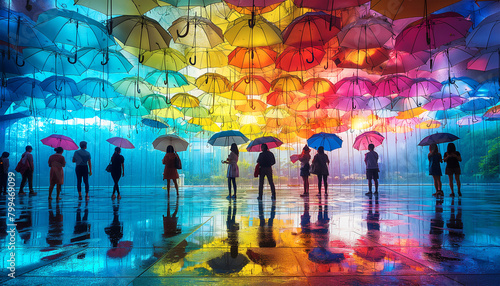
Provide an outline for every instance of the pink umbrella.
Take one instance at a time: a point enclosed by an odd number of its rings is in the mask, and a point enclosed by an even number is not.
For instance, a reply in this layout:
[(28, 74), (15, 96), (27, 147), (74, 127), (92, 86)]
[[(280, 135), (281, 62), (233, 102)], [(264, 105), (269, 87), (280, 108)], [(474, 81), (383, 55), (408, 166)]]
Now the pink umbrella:
[(391, 51), (389, 60), (383, 63), (374, 69), (376, 71), (378, 70), (382, 72), (382, 75), (385, 75), (399, 73), (405, 73), (416, 68), (425, 64), (430, 57), (429, 53), (425, 51), (416, 52), (411, 54), (406, 52), (400, 51)]
[(106, 140), (106, 141), (115, 146), (126, 149), (134, 149), (135, 147), (129, 140), (124, 138), (118, 137), (113, 137)]
[(477, 49), (467, 47), (464, 45), (457, 45), (459, 46), (449, 47), (434, 54), (431, 58), (427, 64), (419, 68), (419, 70), (430, 71), (434, 71), (442, 69), (446, 69), (454, 66), (473, 57), (478, 53)]
[(436, 14), (432, 14), (425, 18), (414, 22), (409, 25), (396, 37), (395, 50), (404, 51), (411, 53), (437, 48), (443, 45), (466, 36), (469, 29), (472, 25), (471, 21), (466, 19), (460, 14), (453, 12), (446, 12), (448, 13)]
[(500, 68), (499, 62), (500, 54), (500, 50), (497, 48), (493, 49), (489, 49), (485, 50), (470, 60), (467, 64), (467, 69), (483, 71), (487, 71)]
[(65, 150), (78, 150), (78, 147), (74, 141), (70, 138), (66, 136), (57, 134), (53, 134), (41, 140), (41, 142), (45, 145), (56, 148), (57, 147), (61, 147)]
[(354, 142), (353, 147), (357, 150), (368, 150), (368, 145), (373, 143), (376, 147), (377, 146), (381, 145), (385, 137), (380, 134), (379, 132), (375, 131), (370, 131), (360, 134), (362, 135), (357, 136)]
[(344, 0), (340, 1), (336, 0), (294, 0), (294, 4), (298, 7), (310, 8), (320, 10), (330, 11), (352, 7), (359, 6), (369, 1), (370, 0)]
[(392, 100), (386, 97), (371, 97), (367, 100), (366, 104), (365, 109), (375, 110), (379, 110), (384, 108), (390, 104)]
[(261, 137), (256, 139), (249, 143), (247, 150), (249, 152), (259, 152), (261, 151), (261, 147), (262, 143), (267, 145), (269, 149), (275, 148), (280, 146), (284, 143), (283, 142), (277, 138), (271, 136), (267, 136), (265, 137)]
[(470, 116), (467, 116), (463, 117), (457, 121), (458, 126), (471, 125), (482, 122), (483, 121), (482, 117), (474, 115)]
[(375, 86), (371, 80), (364, 78), (353, 76), (355, 77), (348, 77), (344, 78), (335, 84), (336, 89), (337, 89), (336, 93), (342, 96), (347, 97), (362, 96), (367, 94), (371, 95), (375, 90)]
[(409, 89), (414, 82), (411, 78), (401, 75), (395, 75), (393, 76), (389, 76), (382, 78), (375, 83), (376, 87), (376, 90), (373, 95), (378, 97), (379, 96), (390, 96), (398, 94), (404, 90)]
[(393, 35), (391, 24), (386, 19), (382, 18), (371, 17), (369, 18), (361, 18), (347, 25), (338, 33), (339, 45), (343, 47), (354, 49), (369, 49), (382, 47)]
[(458, 96), (448, 96), (450, 97), (437, 98), (433, 99), (429, 102), (421, 107), (429, 111), (444, 110), (456, 107), (462, 104), (466, 101), (466, 99)]
[(399, 94), (400, 96), (405, 97), (427, 96), (433, 93), (440, 91), (442, 87), (442, 84), (434, 79), (430, 78), (429, 79), (423, 78), (417, 78), (419, 79), (415, 79), (414, 83), (410, 86), (410, 88), (403, 91)]

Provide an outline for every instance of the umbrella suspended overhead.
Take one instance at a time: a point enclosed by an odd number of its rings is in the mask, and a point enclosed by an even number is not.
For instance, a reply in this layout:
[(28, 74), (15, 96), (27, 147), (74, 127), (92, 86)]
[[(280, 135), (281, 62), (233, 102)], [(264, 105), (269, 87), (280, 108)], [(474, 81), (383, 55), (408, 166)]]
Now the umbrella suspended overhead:
[(141, 50), (151, 51), (161, 49), (169, 48), (169, 44), (172, 38), (164, 28), (156, 21), (145, 16), (136, 16), (129, 15), (125, 16), (114, 17), (112, 23), (114, 37), (120, 41), (123, 45), (138, 48)]
[(303, 87), (303, 83), (302, 79), (297, 76), (291, 75), (285, 75), (274, 79), (271, 83), (271, 88), (275, 91), (282, 91), (286, 92), (291, 91), (297, 91), (302, 89)]
[(41, 140), (43, 144), (54, 148), (61, 147), (65, 150), (78, 150), (78, 147), (74, 141), (70, 138), (66, 136), (57, 134), (53, 134)]
[(184, 16), (176, 20), (168, 30), (176, 43), (182, 44), (195, 47), (212, 48), (224, 42), (224, 36), (222, 30), (208, 19), (196, 16)]
[(247, 95), (256, 95), (263, 94), (269, 92), (271, 86), (264, 77), (260, 76), (249, 75), (242, 78), (234, 84), (233, 89), (235, 91)]
[(74, 0), (74, 5), (81, 5), (92, 9), (100, 12), (106, 15), (142, 15), (154, 8), (159, 6), (156, 0)]
[(76, 82), (72, 79), (67, 77), (59, 76), (51, 76), (43, 80), (40, 84), (44, 91), (55, 95), (69, 97), (73, 97), (81, 94), (81, 92), (78, 88)]
[(370, 0), (341, 0), (343, 1), (335, 0), (294, 0), (294, 4), (298, 7), (308, 8), (327, 11), (331, 11), (346, 8), (359, 6), (365, 4)]
[(192, 47), (194, 48), (187, 48), (185, 52), (185, 57), (189, 63), (191, 65), (199, 69), (210, 68), (215, 68), (224, 67), (228, 65), (228, 59), (222, 48), (218, 47), (213, 49)]
[[(23, 54), (9, 47), (4, 45), (0, 45), (0, 70), (2, 73), (2, 79), (4, 79), (4, 76), (15, 75), (33, 74), (39, 71), (34, 66), (29, 63), (24, 62)], [(9, 58), (9, 54), (11, 55)]]
[(249, 139), (239, 131), (231, 130), (227, 131), (222, 131), (215, 134), (208, 140), (208, 144), (212, 145), (213, 146), (229, 146), (233, 143), (240, 145), (245, 143), (249, 141)]
[(421, 146), (427, 146), (433, 144), (438, 144), (443, 143), (452, 142), (460, 138), (450, 133), (435, 133), (424, 138), (418, 145)]
[(410, 88), (414, 82), (411, 78), (401, 75), (395, 75), (393, 76), (388, 76), (380, 78), (375, 84), (376, 88), (375, 92), (372, 94), (375, 96), (390, 96), (397, 95), (403, 91)]
[(292, 47), (288, 47), (280, 54), (276, 60), (276, 68), (290, 72), (297, 71), (304, 71), (309, 69), (320, 64), (325, 54), (325, 52), (322, 47), (307, 47), (299, 49)]
[(168, 146), (171, 145), (173, 146), (175, 152), (177, 152), (186, 151), (189, 145), (189, 143), (184, 139), (176, 135), (170, 134), (168, 135), (162, 135), (155, 139), (152, 144), (153, 144), (154, 149), (159, 150), (165, 152)]
[(135, 147), (128, 139), (119, 137), (113, 137), (106, 140), (106, 141), (115, 146), (126, 149), (134, 149)]
[(416, 17), (425, 17), (430, 14), (440, 9), (460, 1), (461, 0), (441, 0), (437, 1), (419, 0), (372, 0), (370, 4), (370, 9), (380, 13), (385, 16), (393, 20)]
[(120, 96), (120, 94), (116, 92), (113, 86), (108, 81), (98, 78), (86, 78), (77, 83), (78, 90), (82, 93), (93, 97), (102, 98), (112, 98)]
[(206, 92), (217, 93), (222, 93), (227, 92), (231, 90), (231, 83), (227, 78), (222, 75), (215, 73), (206, 73), (196, 79), (196, 86), (201, 90)]
[(294, 19), (283, 32), (283, 42), (287, 45), (293, 46), (297, 48), (301, 48), (317, 46), (323, 46), (340, 32), (340, 21), (338, 18), (323, 12), (308, 12), (303, 15)]
[(368, 18), (366, 19), (362, 18), (342, 28), (342, 30), (338, 33), (339, 45), (343, 47), (354, 49), (369, 49), (382, 47), (393, 35), (391, 24), (384, 18)]
[(377, 67), (374, 70), (382, 73), (382, 75), (396, 74), (399, 73), (406, 73), (420, 66), (424, 65), (429, 60), (430, 56), (429, 52), (423, 51), (413, 53), (409, 53), (400, 51), (392, 50), (389, 54), (390, 58), (388, 60)]
[(200, 102), (199, 99), (189, 94), (185, 93), (178, 93), (171, 98), (170, 103), (175, 106), (182, 107), (180, 108), (191, 107), (198, 107)]
[(178, 71), (188, 65), (184, 55), (180, 52), (174, 49), (170, 48), (165, 48), (152, 51), (148, 51), (144, 52), (143, 56), (143, 60), (142, 64), (159, 70), (167, 70)]
[(253, 17), (249, 15), (244, 15), (231, 23), (224, 34), (227, 41), (234, 46), (251, 48), (252, 47), (271, 46), (282, 42), (281, 31), (276, 26), (259, 15)]
[(78, 59), (88, 67), (88, 69), (108, 73), (129, 73), (133, 66), (120, 52), (107, 49), (98, 49), (92, 48), (85, 47), (78, 49), (77, 54)]
[(67, 51), (53, 47), (47, 47), (45, 48), (24, 48), (23, 51), (24, 60), (39, 70), (65, 75), (80, 75), (88, 69), (79, 59), (75, 60), (73, 54)]
[(189, 7), (200, 6), (205, 7), (215, 3), (219, 3), (223, 0), (159, 0), (157, 1), (162, 1), (176, 7)]
[(500, 43), (499, 37), (497, 36), (500, 30), (500, 12), (491, 15), (482, 20), (471, 32), (466, 39), (466, 45), (469, 47), (484, 48), (497, 47)]
[(277, 56), (277, 52), (272, 49), (268, 47), (257, 47), (251, 48), (237, 47), (228, 55), (229, 65), (230, 65), (244, 69), (251, 68), (256, 68), (260, 69), (274, 64)]
[(42, 48), (52, 46), (55, 44), (34, 26), (37, 24), (34, 22), (24, 14), (6, 10), (0, 8), (0, 38), (8, 44), (14, 45), (20, 47), (31, 47)]
[(175, 88), (183, 86), (190, 84), (189, 83), (185, 76), (178, 72), (169, 70), (163, 71), (153, 71), (147, 74), (145, 78), (146, 81), (154, 86), (159, 87), (171, 88)]

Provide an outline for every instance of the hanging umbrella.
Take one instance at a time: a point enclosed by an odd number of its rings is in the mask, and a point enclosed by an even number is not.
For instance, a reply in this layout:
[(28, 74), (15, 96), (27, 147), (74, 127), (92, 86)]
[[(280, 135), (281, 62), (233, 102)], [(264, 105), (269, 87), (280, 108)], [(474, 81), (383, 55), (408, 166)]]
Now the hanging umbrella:
[(153, 128), (162, 129), (168, 128), (169, 126), (167, 122), (161, 118), (157, 116), (153, 115), (144, 115), (146, 116), (142, 116), (141, 123), (145, 125)]
[(128, 139), (119, 137), (113, 137), (106, 140), (106, 141), (115, 146), (126, 149), (134, 149), (135, 147)]
[(460, 138), (450, 133), (435, 133), (424, 138), (418, 145), (421, 146), (427, 146), (433, 144), (438, 144), (443, 143), (452, 142)]
[(399, 96), (404, 97), (418, 97), (420, 96), (425, 97), (440, 91), (442, 87), (442, 84), (434, 79), (430, 78), (416, 78), (412, 84), (409, 88), (401, 92), (400, 92)]
[(386, 107), (391, 104), (391, 99), (386, 97), (376, 97), (375, 96), (368, 98), (366, 101), (365, 109), (374, 110), (380, 110)]
[(228, 64), (234, 66), (244, 69), (251, 68), (256, 68), (260, 69), (274, 64), (277, 56), (277, 52), (272, 49), (268, 47), (252, 47), (248, 48), (242, 47), (238, 47), (229, 54), (228, 59)]
[(117, 106), (114, 102), (107, 98), (91, 97), (88, 95), (85, 94), (74, 97), (77, 101), (83, 104), (83, 106), (94, 110), (103, 110), (107, 109), (116, 108)]
[(142, 97), (154, 93), (151, 89), (152, 86), (139, 77), (127, 77), (113, 84), (115, 91), (123, 95), (132, 97)]
[(281, 119), (285, 118), (289, 116), (290, 116), (290, 112), (287, 108), (279, 107), (269, 107), (265, 110), (264, 115), (264, 116), (268, 118)]
[(83, 105), (78, 101), (74, 98), (70, 97), (63, 97), (55, 95), (51, 95), (45, 99), (46, 106), (49, 108), (53, 108), (65, 110), (77, 110), (83, 107)]
[(242, 125), (240, 128), (240, 132), (247, 136), (251, 139), (254, 139), (260, 136), (262, 136), (263, 130), (259, 125), (255, 124), (245, 124), (247, 125)]
[(196, 86), (201, 90), (206, 92), (217, 93), (222, 93), (227, 92), (231, 90), (231, 84), (229, 80), (225, 76), (215, 73), (206, 73), (196, 79)]
[(54, 47), (49, 47), (42, 48), (23, 48), (23, 54), (25, 61), (29, 63), (36, 68), (40, 70), (64, 75), (80, 75), (88, 69), (79, 59), (74, 60), (74, 55), (68, 51)]
[(478, 49), (467, 47), (464, 42), (462, 45), (448, 46), (433, 54), (427, 64), (419, 68), (419, 70), (434, 71), (442, 69), (447, 69), (459, 64), (464, 61), (468, 60), (475, 56), (478, 52)]
[(410, 88), (413, 83), (413, 79), (402, 75), (396, 75), (392, 76), (388, 76), (381, 78), (375, 83), (376, 89), (373, 95), (376, 96), (389, 96), (398, 95), (402, 91)]
[(278, 57), (276, 60), (276, 68), (290, 72), (297, 71), (304, 71), (309, 69), (320, 64), (325, 54), (325, 52), (322, 47), (306, 47), (299, 49), (292, 47), (287, 47)]
[(224, 49), (217, 47), (213, 49), (203, 48), (198, 48), (196, 45), (195, 47), (189, 48), (185, 50), (185, 58), (188, 60), (189, 64), (199, 69), (224, 67), (228, 65), (228, 60), (227, 56), (224, 52)]
[(331, 102), (330, 107), (336, 109), (344, 111), (348, 111), (365, 108), (365, 107), (367, 103), (367, 98), (363, 96), (352, 96), (350, 97), (340, 96), (336, 98)]
[(498, 99), (489, 97), (469, 97), (465, 103), (464, 103), (460, 106), (460, 110), (465, 111), (473, 111), (473, 112), (488, 108), (498, 103)]
[(461, 126), (471, 125), (482, 122), (483, 120), (481, 116), (471, 115), (473, 116), (465, 116), (458, 120), (457, 123), (460, 127)]
[(254, 16), (244, 15), (230, 24), (224, 34), (224, 36), (229, 43), (234, 46), (251, 48), (252, 47), (271, 46), (282, 42), (281, 31), (273, 24), (268, 21), (260, 15)]
[(390, 59), (389, 54), (389, 50), (385, 48), (380, 48), (362, 49), (360, 50), (356, 49), (352, 49), (344, 48), (331, 59), (335, 62), (340, 62), (336, 64), (338, 68), (345, 68), (368, 69), (372, 70), (375, 67), (381, 64)]
[(317, 150), (319, 147), (323, 146), (325, 151), (331, 151), (342, 147), (342, 139), (336, 135), (334, 134), (321, 132), (316, 134), (312, 135), (307, 141), (308, 146), (312, 148)]
[(303, 83), (302, 79), (297, 76), (291, 75), (285, 75), (274, 79), (271, 83), (271, 88), (276, 91), (297, 91), (302, 89), (303, 87)]
[(168, 30), (176, 43), (182, 44), (195, 47), (212, 48), (224, 42), (224, 36), (222, 30), (208, 19), (197, 16), (183, 16), (174, 21)]
[(415, 127), (421, 129), (432, 129), (439, 128), (441, 125), (442, 124), (438, 121), (434, 120), (428, 120), (423, 122), (422, 122), (416, 125)]
[(275, 106), (285, 104), (289, 105), (290, 104), (295, 100), (296, 96), (294, 92), (285, 92), (276, 91), (272, 92), (266, 96), (266, 103)]
[(143, 55), (144, 59), (142, 64), (159, 70), (166, 71), (166, 70), (177, 71), (184, 68), (188, 65), (184, 55), (180, 52), (174, 49), (170, 48), (163, 48), (161, 49), (157, 49), (153, 51), (146, 51)]
[(252, 95), (263, 94), (269, 92), (271, 86), (265, 78), (261, 76), (251, 75), (242, 77), (238, 82), (234, 83), (233, 90), (240, 93), (246, 95)]
[(75, 0), (75, 5), (80, 5), (91, 8), (102, 13), (106, 15), (142, 15), (154, 8), (159, 6), (156, 0), (91, 0)]
[(178, 72), (169, 70), (161, 71), (156, 70), (151, 72), (146, 75), (145, 80), (154, 86), (159, 87), (171, 88), (175, 88), (183, 86), (190, 84), (189, 83), (185, 76)]
[(298, 17), (293, 20), (282, 33), (283, 37), (283, 42), (287, 45), (293, 46), (297, 48), (301, 48), (317, 46), (323, 46), (336, 35), (340, 30), (340, 21), (338, 18), (323, 12), (308, 12)]
[(368, 150), (368, 145), (374, 143), (375, 147), (380, 145), (382, 144), (384, 139), (385, 139), (379, 132), (375, 131), (369, 131), (361, 134), (357, 136), (353, 144), (353, 147), (357, 150)]
[(342, 30), (338, 33), (339, 45), (343, 47), (354, 49), (364, 49), (379, 48), (383, 46), (393, 35), (391, 23), (389, 23), (386, 19), (379, 17), (371, 17), (366, 19), (362, 18), (355, 21), (342, 28)]
[(83, 79), (77, 83), (77, 87), (80, 92), (84, 94), (88, 95), (92, 97), (103, 98), (112, 98), (120, 96), (120, 94), (116, 92), (111, 83), (105, 80), (98, 78), (89, 77)]
[(83, 63), (85, 63), (88, 68), (92, 70), (109, 73), (129, 73), (133, 66), (120, 52), (108, 49), (100, 49), (85, 47), (82, 48), (78, 49), (77, 53), (78, 55), (78, 59)]
[(336, 89), (336, 93), (340, 95), (349, 97), (358, 96), (363, 96), (368, 94), (371, 95), (375, 90), (375, 86), (372, 81), (366, 78), (356, 77), (346, 77), (341, 80), (335, 84)]
[(52, 94), (65, 97), (73, 97), (81, 94), (77, 86), (76, 82), (72, 79), (67, 77), (61, 76), (49, 76), (39, 84), (43, 89), (45, 91)]
[(176, 135), (170, 134), (168, 135), (162, 135), (155, 139), (152, 144), (153, 144), (154, 149), (166, 152), (166, 148), (171, 144), (174, 148), (175, 152), (177, 152), (186, 151), (189, 145), (189, 143), (184, 139)]
[(373, 70), (378, 71), (384, 75), (400, 73), (406, 73), (420, 66), (424, 65), (429, 60), (430, 56), (429, 52), (423, 51), (413, 53), (409, 53), (401, 51), (392, 50), (389, 54), (390, 58), (385, 62), (380, 65)]
[(0, 55), (1, 53), (0, 62), (0, 68), (2, 72), (3, 80), (5, 75), (17, 75), (32, 74), (38, 72), (38, 71), (34, 66), (30, 64), (25, 62), (22, 54), (16, 50), (4, 45), (0, 45)]
[(435, 1), (417, 0), (419, 1), (411, 0), (402, 0), (395, 2), (391, 0), (372, 0), (370, 4), (370, 9), (380, 13), (385, 16), (393, 20), (416, 17), (425, 17), (429, 14), (459, 1), (460, 0), (445, 0)]
[(74, 141), (70, 138), (66, 136), (57, 134), (53, 134), (41, 140), (43, 144), (54, 148), (61, 147), (65, 150), (69, 151), (70, 150), (78, 150), (78, 147)]
[(210, 116), (208, 109), (202, 106), (195, 106), (197, 107), (188, 108), (190, 107), (182, 108), (181, 112), (187, 117), (200, 118), (209, 118)]
[(254, 99), (249, 99), (246, 104), (240, 105), (238, 105), (234, 107), (236, 111), (237, 110), (243, 112), (261, 112), (265, 111), (267, 107), (266, 103), (265, 103), (262, 101)]
[(480, 22), (471, 32), (466, 39), (466, 45), (469, 47), (485, 48), (496, 47), (500, 44), (499, 40), (497, 36), (500, 26), (500, 11), (487, 17)]
[(394, 98), (391, 104), (391, 108), (389, 108), (393, 111), (406, 111), (421, 107), (425, 104), (429, 102), (429, 100), (425, 97), (418, 96), (410, 97), (396, 96), (398, 97)]
[(212, 145), (213, 146), (229, 146), (233, 143), (235, 143), (239, 145), (243, 144), (249, 141), (249, 139), (239, 131), (231, 130), (227, 131), (222, 131), (215, 134), (208, 140), (208, 144)]
[(41, 82), (35, 79), (30, 78), (26, 77), (17, 77), (13, 78), (9, 78), (7, 81), (7, 89), (8, 89), (18, 96), (28, 97), (33, 98), (45, 99), (46, 95), (42, 87), (40, 86)]
[(139, 16), (127, 15), (113, 18), (112, 22), (113, 36), (120, 41), (123, 45), (138, 48), (141, 50), (151, 51), (160, 49), (169, 48), (169, 44), (171, 40), (171, 37), (165, 29), (156, 21), (145, 16)]
[(283, 142), (277, 138), (271, 136), (267, 136), (265, 137), (261, 137), (254, 140), (250, 142), (246, 149), (249, 152), (259, 152), (261, 151), (261, 147), (262, 143), (267, 145), (269, 149), (275, 148), (280, 146), (284, 143)]
[(499, 47), (494, 47), (496, 48), (487, 49), (483, 51), (471, 59), (467, 64), (467, 69), (473, 70), (486, 71), (492, 70), (500, 68), (500, 64)]
[(370, 0), (345, 0), (341, 1), (335, 0), (294, 0), (294, 4), (298, 7), (301, 7), (314, 9), (328, 11), (332, 11), (346, 8), (359, 6), (365, 4)]
[(485, 120), (493, 121), (500, 120), (500, 106), (498, 105), (496, 106), (494, 106), (489, 109), (483, 114), (483, 118), (487, 119)]
[(24, 14), (5, 9), (0, 9), (0, 39), (14, 45), (21, 47), (30, 47), (43, 48), (45, 47), (54, 46), (54, 43), (35, 27), (36, 23)]
[(175, 106), (183, 108), (186, 107), (195, 107), (199, 106), (199, 99), (189, 94), (185, 93), (178, 93), (171, 98), (170, 103)]
[(145, 96), (140, 99), (141, 101), (141, 105), (145, 108), (149, 110), (154, 110), (166, 108), (169, 106), (166, 102), (166, 98), (162, 95), (156, 94), (151, 94)]

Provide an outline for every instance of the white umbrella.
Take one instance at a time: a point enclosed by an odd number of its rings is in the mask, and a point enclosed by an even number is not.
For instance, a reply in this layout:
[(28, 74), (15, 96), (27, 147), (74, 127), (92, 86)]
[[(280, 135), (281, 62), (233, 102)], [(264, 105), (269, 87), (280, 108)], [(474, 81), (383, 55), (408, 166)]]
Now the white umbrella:
[(186, 140), (176, 135), (172, 135), (168, 134), (170, 135), (162, 135), (155, 139), (153, 142), (154, 149), (166, 152), (166, 148), (170, 145), (172, 145), (174, 149), (174, 151), (178, 152), (182, 151), (186, 151), (189, 144)]

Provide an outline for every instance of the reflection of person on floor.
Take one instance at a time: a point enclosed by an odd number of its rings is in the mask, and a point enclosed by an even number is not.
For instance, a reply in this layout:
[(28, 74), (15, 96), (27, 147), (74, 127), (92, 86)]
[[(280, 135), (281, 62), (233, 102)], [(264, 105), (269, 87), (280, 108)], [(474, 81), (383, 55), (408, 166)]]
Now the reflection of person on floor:
[(310, 245), (311, 241), (310, 239), (311, 237), (311, 217), (309, 211), (310, 207), (309, 206), (309, 197), (305, 197), (304, 200), (304, 212), (301, 216), (301, 222), (300, 220), (301, 230), (301, 238), (303, 239), (302, 243), (306, 246)]
[(239, 253), (238, 248), (239, 243), (238, 239), (238, 235), (239, 225), (235, 220), (237, 209), (236, 204), (233, 200), (233, 206), (230, 201), (228, 208), (227, 219), (226, 221), (228, 237), (228, 243), (230, 246), (230, 253), (232, 258), (236, 258), (237, 257)]
[(369, 198), (366, 219), (367, 227), (366, 238), (370, 241), (363, 240), (359, 240), (362, 242), (366, 241), (367, 246), (358, 247), (356, 250), (356, 255), (360, 256), (366, 260), (372, 262), (381, 262), (386, 255), (384, 248), (380, 247), (376, 247), (370, 246), (374, 243), (378, 244), (380, 239), (380, 220), (379, 203), (378, 196), (375, 196), (375, 205), (373, 205), (373, 200), (371, 196)]
[(16, 221), (17, 227), (16, 227), (18, 232), (20, 236), (23, 240), (25, 244), (28, 242), (31, 237), (32, 229), (32, 198), (31, 196), (28, 200), (28, 204), (26, 206), (24, 202), (24, 197), (20, 197), (19, 204), (20, 210), (21, 208), (21, 213), (19, 217)]
[(266, 227), (266, 223), (263, 208), (263, 202), (259, 200), (259, 218), (260, 222), (258, 232), (258, 237), (259, 247), (276, 247), (276, 241), (273, 235), (273, 222), (275, 215), (276, 206), (276, 202), (274, 200), (272, 204), (270, 216)]
[(113, 247), (117, 247), (120, 240), (122, 239), (123, 235), (123, 226), (122, 222), (119, 221), (119, 200), (117, 204), (113, 204), (113, 220), (110, 225), (105, 228), (105, 233), (107, 234), (112, 246)]
[(51, 202), (49, 200), (49, 226), (46, 241), (51, 247), (59, 246), (62, 245), (63, 219), (63, 215), (62, 215), (59, 202), (56, 203), (56, 212), (54, 216), (54, 214)]
[(167, 216), (163, 215), (163, 222), (164, 232), (163, 237), (167, 238), (175, 236), (181, 233), (181, 229), (178, 225), (178, 218), (177, 216), (179, 204), (179, 197), (177, 196), (176, 198), (175, 209), (173, 213), (171, 215), (170, 206), (170, 197), (168, 197), (167, 204)]
[(7, 207), (5, 204), (6, 200), (6, 196), (0, 196), (0, 204), (2, 204), (0, 207), (0, 239), (2, 239), (6, 237), (8, 235), (7, 230)]
[(81, 207), (82, 202), (79, 199), (76, 214), (76, 220), (73, 233), (75, 237), (71, 239), (71, 242), (77, 242), (87, 240), (85, 239), (90, 239), (90, 228), (91, 226), (88, 222), (88, 216), (89, 212), (88, 207), (88, 201), (86, 201), (85, 206), (83, 218), (82, 217), (81, 212), (82, 214)]
[(443, 211), (443, 199), (436, 200), (435, 213), (435, 218), (431, 219), (430, 228), (429, 235), (430, 233), (430, 240), (431, 246), (424, 254), (429, 260), (437, 263), (441, 263), (447, 261), (457, 261), (462, 260), (455, 257), (451, 257), (452, 253), (448, 251), (442, 249), (444, 228)]
[(466, 235), (463, 233), (462, 210), (461, 204), (461, 200), (459, 197), (458, 202), (458, 206), (455, 214), (455, 202), (454, 198), (451, 202), (450, 218), (447, 223), (447, 227), (449, 231), (448, 238), (451, 245), (454, 250), (458, 249), (461, 245)]

